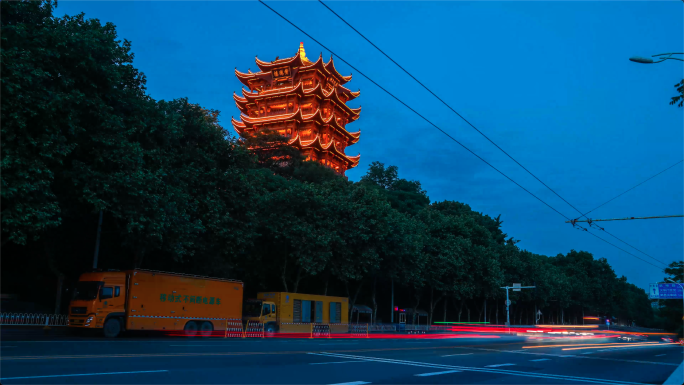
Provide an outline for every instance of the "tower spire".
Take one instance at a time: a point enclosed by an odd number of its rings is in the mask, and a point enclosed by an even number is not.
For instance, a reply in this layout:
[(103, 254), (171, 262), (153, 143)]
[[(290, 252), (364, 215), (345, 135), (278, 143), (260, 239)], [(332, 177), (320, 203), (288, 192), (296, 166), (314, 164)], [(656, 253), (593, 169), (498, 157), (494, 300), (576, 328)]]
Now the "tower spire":
[(306, 56), (303, 42), (300, 42), (300, 44), (298, 52), (301, 57), (303, 61), (310, 62)]

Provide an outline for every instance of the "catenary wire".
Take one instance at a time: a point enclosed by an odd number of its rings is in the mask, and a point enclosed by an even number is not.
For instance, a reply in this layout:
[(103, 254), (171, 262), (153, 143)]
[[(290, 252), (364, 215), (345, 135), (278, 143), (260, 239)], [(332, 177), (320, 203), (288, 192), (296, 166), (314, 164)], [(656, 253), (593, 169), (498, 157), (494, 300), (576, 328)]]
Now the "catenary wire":
[(560, 215), (569, 220), (569, 218), (518, 183), (480, 156), (428, 119), (403, 101), (352, 65), (320, 42), (304, 31), (288, 19), (276, 11), (261, 0), (258, 1), (261, 3), (305, 35), (318, 44), (330, 52), (339, 59), (386, 93), (407, 108), (452, 140), (506, 178), (535, 198)]
[[(312, 36), (299, 27), (283, 15), (278, 12), (263, 1), (259, 0), (259, 2), (296, 29), (328, 51), (358, 73), (422, 119), (432, 126), (486, 164), (510, 181), (555, 212), (563, 217), (567, 220), (571, 220), (569, 218), (521, 185), (480, 156), (421, 114), (372, 79)], [(659, 269), (663, 269), (640, 258), (609, 242), (579, 226), (582, 229), (609, 244)], [(572, 207), (581, 214), (582, 213), (566, 201)]]
[[(496, 143), (447, 103), (391, 57), (337, 13), (321, 0), (317, 0), (321, 4), (370, 44), (404, 72), (461, 119), (517, 164), (524, 170), (554, 194), (578, 212), (582, 216), (588, 219), (585, 215), (596, 209), (595, 208), (584, 214), (578, 209), (549, 186), (538, 177), (519, 162)], [(667, 265), (663, 262), (642, 251), (607, 231), (603, 227), (598, 228), (619, 241), (649, 257), (654, 260)], [(629, 191), (629, 189), (621, 194), (610, 200), (612, 200)], [(660, 173), (642, 182), (643, 183), (660, 174)], [(607, 204), (609, 201), (597, 207)], [(631, 188), (638, 187), (638, 185)], [(674, 165), (668, 168), (674, 167)]]
[(349, 23), (322, 1), (318, 0), (319, 2), (348, 26), (391, 61), (432, 95), (449, 109), (471, 127), (512, 160), (534, 178), (571, 207), (581, 214), (581, 211), (574, 206), (545, 183), (508, 153), (496, 143), (463, 116), (437, 95), (403, 67)]
[(590, 210), (583, 214), (581, 215), (585, 217), (586, 217), (586, 215), (595, 210), (601, 207), (628, 192), (645, 183), (663, 173), (683, 162), (684, 162), (684, 160), (681, 160), (661, 171), (645, 180), (639, 183), (619, 194), (605, 202)]

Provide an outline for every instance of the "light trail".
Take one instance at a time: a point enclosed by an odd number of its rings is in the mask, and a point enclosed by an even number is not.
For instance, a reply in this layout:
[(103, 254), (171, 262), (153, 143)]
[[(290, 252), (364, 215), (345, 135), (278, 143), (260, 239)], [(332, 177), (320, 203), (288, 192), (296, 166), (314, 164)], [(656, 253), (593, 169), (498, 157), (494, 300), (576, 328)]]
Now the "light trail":
[[(634, 344), (612, 343), (605, 343), (603, 344), (575, 344), (557, 345), (559, 344), (553, 345), (530, 346), (524, 346), (521, 348), (526, 349), (546, 348), (561, 347), (566, 347), (589, 346), (599, 346), (601, 347), (615, 345), (632, 345)], [(658, 342), (644, 342), (646, 343), (641, 343), (644, 344), (661, 344)]]
[(619, 348), (636, 347), (657, 346), (677, 344), (679, 343), (660, 343), (652, 344), (654, 343), (631, 344), (618, 344), (606, 346), (591, 346), (571, 348), (567, 348), (561, 349), (564, 351), (590, 349)]

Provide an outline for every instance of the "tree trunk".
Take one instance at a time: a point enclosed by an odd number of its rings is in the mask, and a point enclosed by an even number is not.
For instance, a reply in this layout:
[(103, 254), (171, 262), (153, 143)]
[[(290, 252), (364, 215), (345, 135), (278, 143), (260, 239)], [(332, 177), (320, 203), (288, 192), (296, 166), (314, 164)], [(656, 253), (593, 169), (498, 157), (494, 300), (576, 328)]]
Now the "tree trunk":
[(281, 277), (285, 292), (289, 292), (287, 283), (286, 278), (287, 259), (287, 257), (286, 256), (282, 271)]
[(374, 324), (378, 321), (376, 319), (377, 315), (377, 311), (376, 292), (376, 286), (377, 276), (373, 278), (373, 280), (372, 299), (373, 305), (373, 313), (371, 323)]
[(415, 301), (416, 299), (415, 304), (413, 310), (413, 319), (412, 324), (414, 325), (416, 324), (416, 320), (418, 316), (417, 310), (420, 303), (421, 295), (420, 291), (417, 291), (414, 295)]
[(445, 299), (444, 304), (444, 315), (443, 322), (447, 322), (447, 305), (448, 301), (449, 300)]
[(496, 305), (495, 318), (497, 326), (499, 324), (498, 319), (498, 309), (499, 311), (498, 304), (498, 300), (497, 298)]
[(471, 322), (471, 312), (469, 307), (467, 303), (466, 305), (467, 317), (468, 322)]
[(350, 322), (351, 324), (351, 320), (353, 309), (361, 289), (362, 285), (362, 281), (360, 281), (356, 291), (353, 297), (351, 295), (350, 297), (349, 287), (349, 283), (345, 281), (345, 285), (347, 293), (347, 297), (348, 297), (350, 302), (349, 305), (349, 312)]
[(428, 325), (432, 325), (433, 319), (433, 314), (434, 310), (440, 301), (444, 298), (445, 294), (443, 293), (438, 297), (436, 301), (432, 300), (434, 299), (434, 291), (432, 287), (431, 289), (431, 293), (430, 312), (428, 321)]
[(145, 252), (144, 248), (139, 248), (135, 249), (134, 256), (134, 268), (141, 268), (144, 260), (144, 252)]
[(330, 279), (326, 278), (324, 287), (324, 291), (323, 295), (326, 296), (327, 294), (328, 287), (329, 281), (329, 280)]
[(59, 271), (55, 263), (54, 256), (52, 250), (51, 244), (46, 241), (44, 245), (45, 256), (47, 259), (47, 263), (49, 268), (57, 277), (57, 282), (55, 304), (55, 314), (61, 314), (61, 301), (63, 285), (64, 278), (64, 274)]
[(302, 277), (301, 272), (302, 272), (302, 268), (300, 265), (298, 268), (296, 277), (293, 288), (293, 292), (296, 293), (298, 292), (298, 286), (300, 281)]
[[(458, 308), (458, 322), (461, 322), (461, 318), (463, 305), (463, 301), (461, 298)], [(455, 302), (455, 299), (454, 300)]]

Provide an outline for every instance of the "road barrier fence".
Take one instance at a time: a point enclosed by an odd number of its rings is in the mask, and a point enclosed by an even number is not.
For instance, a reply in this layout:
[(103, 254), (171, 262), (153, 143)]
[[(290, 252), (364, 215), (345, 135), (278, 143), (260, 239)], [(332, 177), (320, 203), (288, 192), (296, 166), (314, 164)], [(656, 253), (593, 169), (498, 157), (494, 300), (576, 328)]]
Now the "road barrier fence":
[(327, 324), (311, 324), (311, 334), (310, 338), (330, 338), (331, 336), (331, 325)]
[(241, 338), (244, 336), (244, 332), (243, 327), (242, 320), (238, 319), (227, 319), (226, 322), (226, 327), (224, 337)]
[(256, 321), (251, 321), (251, 320), (246, 323), (243, 337), (248, 338), (263, 338), (265, 333), (264, 332), (264, 324), (260, 322)]
[(32, 326), (68, 326), (68, 315), (52, 314), (24, 313), (0, 313), (0, 325)]

